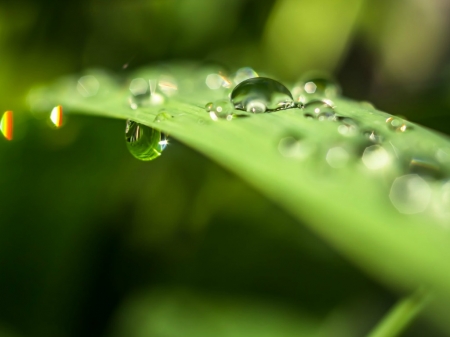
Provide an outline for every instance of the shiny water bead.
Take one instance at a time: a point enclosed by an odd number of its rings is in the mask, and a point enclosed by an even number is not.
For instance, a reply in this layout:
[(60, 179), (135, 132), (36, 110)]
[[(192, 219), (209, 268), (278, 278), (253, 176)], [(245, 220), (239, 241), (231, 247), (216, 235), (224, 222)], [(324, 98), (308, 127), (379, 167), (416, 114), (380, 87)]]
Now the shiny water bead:
[(83, 76), (78, 80), (77, 85), (77, 91), (84, 97), (91, 97), (97, 95), (98, 92), (100, 88), (100, 83), (96, 76), (90, 75), (85, 75), (87, 76)]
[(61, 105), (58, 105), (52, 109), (50, 116), (50, 119), (56, 128), (58, 128), (62, 126), (63, 122), (63, 110)]
[(392, 116), (386, 119), (386, 123), (389, 129), (398, 132), (404, 132), (410, 129), (411, 127), (407, 125), (403, 119), (396, 117), (392, 117)]
[(206, 104), (205, 108), (207, 112), (209, 112), (210, 116), (212, 120), (224, 119), (231, 120), (233, 117), (234, 107), (232, 103), (228, 100), (218, 100), (214, 102)]
[(272, 79), (263, 77), (257, 77), (255, 78), (247, 79), (236, 86), (231, 94), (231, 101), (234, 105), (235, 109), (256, 113), (260, 113), (268, 111), (273, 111), (285, 109), (293, 107), (294, 103), (290, 91), (281, 83)]
[(168, 144), (168, 139), (167, 135), (157, 130), (127, 119), (125, 133), (125, 138), (128, 149), (133, 156), (139, 160), (148, 161), (152, 160), (160, 156), (162, 152)]
[(152, 106), (157, 105), (161, 105), (165, 100), (164, 96), (156, 91), (158, 84), (158, 80), (147, 80), (143, 78), (134, 78), (130, 83), (129, 88), (131, 95), (129, 98), (129, 104), (132, 109), (136, 109), (139, 107)]
[(332, 103), (329, 101), (324, 100), (322, 101), (313, 101), (308, 103), (304, 105), (303, 110), (305, 117), (311, 117), (322, 121), (325, 120), (334, 120), (335, 118), (335, 114), (333, 106), (332, 108)]
[(423, 212), (428, 206), (430, 202), (432, 194), (432, 191), (429, 183), (417, 174), (407, 174), (409, 175), (404, 175), (395, 179), (391, 187), (389, 197), (393, 205), (400, 213), (407, 214), (415, 214)]
[(374, 143), (381, 143), (384, 141), (384, 137), (377, 131), (373, 130), (365, 130), (367, 131), (363, 131), (363, 136), (364, 136)]
[(246, 80), (252, 78), (257, 77), (259, 76), (257, 72), (253, 69), (250, 67), (245, 67), (238, 69), (235, 75), (233, 80), (236, 85)]
[(6, 111), (3, 115), (1, 120), (0, 123), (0, 128), (5, 138), (9, 141), (13, 139), (13, 112), (11, 111)]
[(341, 90), (339, 85), (333, 80), (324, 76), (308, 76), (301, 80), (294, 86), (293, 93), (295, 100), (301, 102), (306, 103), (312, 100), (322, 99), (327, 98), (332, 98), (340, 94)]
[(356, 136), (359, 132), (359, 127), (357, 123), (353, 118), (340, 116), (335, 116), (335, 120), (339, 122), (338, 131), (341, 134), (347, 137)]

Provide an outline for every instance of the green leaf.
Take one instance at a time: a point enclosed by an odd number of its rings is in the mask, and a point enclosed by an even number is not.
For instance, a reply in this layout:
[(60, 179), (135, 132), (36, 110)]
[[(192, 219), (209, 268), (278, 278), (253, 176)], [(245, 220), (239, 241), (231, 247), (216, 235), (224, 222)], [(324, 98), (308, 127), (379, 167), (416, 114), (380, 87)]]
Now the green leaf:
[[(122, 84), (112, 76), (99, 71), (92, 71), (85, 73), (96, 77), (100, 85), (94, 95), (85, 98), (77, 78), (66, 78), (48, 87), (33, 91), (29, 96), (33, 111), (50, 111), (52, 105), (62, 104), (66, 112), (133, 120), (164, 132), (202, 153), (244, 179), (262, 193), (277, 203), (368, 273), (392, 286), (408, 289), (425, 284), (450, 296), (450, 266), (446, 260), (450, 255), (450, 240), (447, 226), (450, 222), (448, 193), (443, 184), (450, 171), (448, 163), (450, 143), (447, 138), (407, 121), (405, 133), (389, 128), (386, 120), (390, 115), (377, 110), (366, 103), (360, 103), (340, 97), (333, 99), (338, 115), (356, 120), (359, 134), (346, 136), (338, 132), (339, 122), (311, 120), (305, 118), (298, 108), (231, 120), (211, 120), (203, 107), (209, 101), (226, 97), (229, 93), (228, 89), (209, 90), (205, 84), (205, 77), (214, 70), (189, 66), (172, 66), (170, 72), (177, 82), (177, 93), (159, 105), (130, 109), (128, 82)], [(381, 144), (389, 161), (383, 169), (376, 169), (360, 159), (366, 148), (375, 144), (363, 134), (373, 131), (383, 137)], [(151, 79), (167, 73), (167, 69), (145, 68), (129, 77)], [(400, 200), (395, 207), (388, 196), (397, 194), (400, 199), (409, 195), (403, 189), (411, 187), (418, 194), (411, 205)], [(175, 118), (158, 122), (154, 118), (163, 111), (170, 113)], [(294, 140), (293, 156), (282, 149), (284, 145)], [(397, 181), (398, 177), (418, 173), (412, 181)], [(294, 149), (299, 144), (309, 150), (300, 154)], [(339, 163), (339, 156), (344, 151), (349, 157)], [(246, 200), (235, 200), (242, 204)]]

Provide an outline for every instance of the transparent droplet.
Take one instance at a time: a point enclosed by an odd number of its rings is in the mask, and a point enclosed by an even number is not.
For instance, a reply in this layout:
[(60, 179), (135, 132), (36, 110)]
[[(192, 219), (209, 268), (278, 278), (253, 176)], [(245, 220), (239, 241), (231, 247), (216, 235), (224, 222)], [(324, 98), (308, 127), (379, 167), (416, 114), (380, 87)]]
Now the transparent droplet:
[(173, 116), (168, 113), (169, 112), (163, 111), (156, 115), (154, 122), (162, 122), (173, 118)]
[(160, 156), (162, 152), (168, 144), (168, 137), (163, 133), (157, 130), (127, 119), (125, 133), (125, 138), (128, 149), (133, 156), (139, 160), (148, 161), (152, 160)]
[(11, 141), (13, 138), (13, 112), (11, 111), (6, 111), (3, 115), (1, 120), (0, 123), (0, 128), (2, 133), (7, 140)]
[(63, 122), (63, 110), (61, 105), (58, 105), (52, 109), (50, 116), (50, 119), (56, 128), (58, 128), (62, 126)]
[(252, 78), (257, 77), (259, 76), (257, 72), (253, 69), (250, 67), (245, 67), (238, 69), (234, 77), (234, 82), (236, 85), (246, 80)]
[(307, 114), (310, 115), (319, 120), (334, 120), (335, 118), (335, 113), (333, 108), (331, 102), (327, 101), (313, 101), (304, 105), (303, 109), (302, 109), (305, 115)]
[(205, 108), (209, 113), (212, 120), (224, 119), (228, 119), (229, 120), (233, 118), (234, 107), (232, 103), (228, 100), (218, 100), (214, 102), (206, 104)]
[(177, 94), (178, 90), (178, 86), (177, 82), (174, 77), (167, 75), (161, 75), (158, 82), (158, 86), (161, 92), (167, 96), (169, 97), (174, 95)]
[(77, 83), (77, 89), (80, 94), (85, 97), (90, 97), (95, 96), (98, 92), (100, 87), (100, 83), (96, 77), (92, 75), (87, 75), (80, 78)]
[(164, 96), (156, 91), (158, 82), (157, 80), (146, 80), (143, 78), (134, 78), (130, 83), (129, 89), (131, 93), (129, 100), (130, 107), (133, 109), (137, 109), (138, 107), (142, 107), (159, 105), (163, 104), (165, 100)]
[(341, 90), (339, 85), (335, 81), (330, 78), (318, 76), (314, 76), (308, 77), (308, 75), (294, 85), (293, 91), (293, 95), (296, 101), (306, 103), (312, 100), (331, 98), (335, 97), (340, 94)]
[(372, 170), (377, 170), (385, 167), (389, 164), (391, 160), (389, 154), (382, 146), (378, 145), (373, 145), (366, 148), (363, 153), (362, 158), (364, 165), (368, 168)]
[(400, 213), (407, 214), (414, 214), (424, 212), (430, 202), (432, 191), (430, 185), (423, 178), (416, 174), (408, 174), (395, 179), (391, 187), (389, 197), (393, 205)]
[(411, 127), (407, 125), (403, 119), (396, 117), (392, 117), (392, 116), (386, 119), (386, 123), (389, 129), (398, 132), (404, 132), (410, 129)]
[(331, 167), (336, 168), (340, 168), (345, 167), (350, 157), (349, 153), (342, 147), (337, 146), (339, 147), (334, 147), (328, 150), (326, 157), (326, 160)]
[[(294, 103), (290, 91), (281, 83), (272, 79), (263, 77), (254, 77), (246, 80), (237, 85), (231, 93), (231, 101), (236, 109), (241, 110), (255, 112), (273, 111), (285, 109), (293, 107)], [(264, 104), (265, 109), (261, 108)]]
[(314, 146), (310, 143), (302, 140), (297, 137), (290, 136), (281, 139), (278, 145), (278, 149), (281, 154), (285, 157), (289, 158), (304, 159), (308, 157), (314, 150)]

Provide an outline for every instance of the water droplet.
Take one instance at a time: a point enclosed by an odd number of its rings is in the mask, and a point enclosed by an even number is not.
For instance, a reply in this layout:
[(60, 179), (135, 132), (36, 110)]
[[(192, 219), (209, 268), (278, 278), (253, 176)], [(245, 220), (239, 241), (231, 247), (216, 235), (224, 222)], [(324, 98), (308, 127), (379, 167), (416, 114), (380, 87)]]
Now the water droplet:
[(450, 162), (450, 149), (445, 149), (441, 148), (437, 150), (435, 156), (437, 160), (441, 163), (445, 164)]
[(334, 110), (330, 101), (325, 100), (323, 101), (313, 101), (308, 103), (304, 105), (303, 110), (305, 115), (309, 115), (312, 116), (317, 119), (322, 121), (325, 120), (333, 120), (335, 119), (335, 115)]
[(6, 111), (3, 115), (1, 120), (0, 123), (0, 129), (5, 138), (10, 141), (13, 139), (13, 112), (11, 111)]
[(281, 139), (278, 145), (278, 149), (281, 154), (285, 157), (289, 158), (304, 159), (308, 157), (314, 150), (314, 145), (308, 142), (303, 141), (296, 137), (289, 136)]
[(390, 158), (389, 154), (382, 146), (378, 145), (373, 145), (366, 148), (363, 153), (362, 158), (364, 165), (368, 168), (372, 170), (377, 170), (383, 168), (390, 163), (391, 158)]
[(259, 113), (267, 111), (273, 111), (285, 109), (293, 107), (294, 103), (290, 91), (281, 83), (272, 79), (263, 77), (257, 77), (248, 79), (242, 82), (235, 87), (231, 94), (231, 101), (236, 109), (250, 112)]
[(220, 73), (212, 73), (207, 75), (205, 82), (208, 88), (214, 90), (220, 89), (223, 88), (230, 88), (231, 86), (231, 82), (227, 77)]
[(233, 117), (234, 107), (232, 103), (228, 100), (218, 100), (214, 102), (206, 104), (205, 108), (209, 113), (212, 120), (224, 119), (231, 120)]
[(238, 69), (234, 77), (234, 82), (236, 85), (248, 79), (252, 78), (259, 77), (258, 73), (250, 67), (245, 67)]
[(332, 98), (340, 94), (341, 90), (339, 85), (333, 80), (324, 76), (309, 76), (307, 75), (295, 85), (293, 89), (293, 93), (295, 100), (301, 102), (306, 103), (312, 100), (327, 98)]
[(167, 96), (168, 97), (175, 95), (178, 91), (178, 86), (177, 82), (174, 77), (167, 75), (161, 75), (158, 82), (158, 86), (161, 92)]
[(61, 127), (63, 123), (63, 110), (61, 105), (58, 105), (52, 109), (50, 116), (50, 119), (55, 126), (57, 128)]
[(350, 157), (349, 153), (342, 147), (337, 146), (339, 147), (334, 147), (328, 150), (326, 157), (326, 160), (331, 167), (336, 168), (340, 168), (345, 167)]
[(430, 201), (432, 192), (430, 185), (422, 178), (416, 174), (408, 174), (395, 179), (391, 187), (389, 197), (393, 205), (400, 213), (407, 214), (414, 214), (422, 212), (426, 209)]
[(133, 109), (137, 109), (139, 107), (152, 106), (156, 105), (160, 105), (164, 103), (164, 96), (156, 92), (157, 84), (158, 82), (155, 80), (148, 80), (148, 81), (143, 78), (134, 78), (130, 83), (129, 89), (131, 93), (129, 100), (130, 107)]
[(441, 169), (441, 165), (432, 158), (429, 158), (430, 157), (426, 156), (421, 157), (413, 157), (409, 163), (409, 173), (413, 173), (425, 177), (436, 179), (441, 179), (445, 177), (445, 172)]
[(397, 117), (391, 117), (393, 116), (386, 118), (386, 123), (389, 129), (398, 132), (404, 132), (412, 128), (410, 127), (412, 126), (408, 126), (403, 119), (401, 119)]
[(168, 144), (168, 139), (167, 135), (157, 130), (127, 119), (125, 133), (125, 138), (128, 150), (136, 158), (145, 161), (150, 161), (160, 156), (162, 152)]
[(80, 94), (85, 97), (90, 97), (95, 96), (98, 92), (100, 87), (100, 83), (96, 77), (92, 75), (87, 75), (80, 78), (77, 83), (77, 89)]
[(169, 112), (163, 111), (156, 115), (154, 122), (161, 122), (172, 119), (174, 117), (168, 113)]

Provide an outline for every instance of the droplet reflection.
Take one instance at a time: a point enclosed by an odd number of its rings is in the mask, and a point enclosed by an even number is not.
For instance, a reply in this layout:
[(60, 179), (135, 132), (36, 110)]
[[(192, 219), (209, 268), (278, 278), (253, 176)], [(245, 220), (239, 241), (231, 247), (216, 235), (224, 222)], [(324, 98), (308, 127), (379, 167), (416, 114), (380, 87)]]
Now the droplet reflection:
[(383, 168), (390, 163), (390, 157), (388, 153), (382, 146), (378, 145), (373, 145), (368, 147), (364, 151), (362, 158), (363, 164), (368, 168), (372, 170), (377, 170)]
[(52, 109), (50, 116), (50, 119), (55, 126), (56, 128), (60, 128), (62, 126), (63, 122), (63, 110), (61, 105), (58, 105)]
[(160, 156), (162, 152), (166, 147), (168, 143), (167, 135), (155, 129), (154, 129), (131, 120), (126, 121), (125, 138), (128, 149), (133, 156), (139, 160), (148, 161), (152, 160)]
[(90, 97), (94, 96), (98, 93), (100, 86), (100, 84), (96, 77), (92, 75), (87, 75), (80, 78), (77, 83), (77, 89), (80, 94), (85, 97)]
[(13, 139), (13, 115), (12, 111), (6, 111), (3, 115), (1, 120), (0, 123), (0, 129), (5, 138), (10, 141)]

